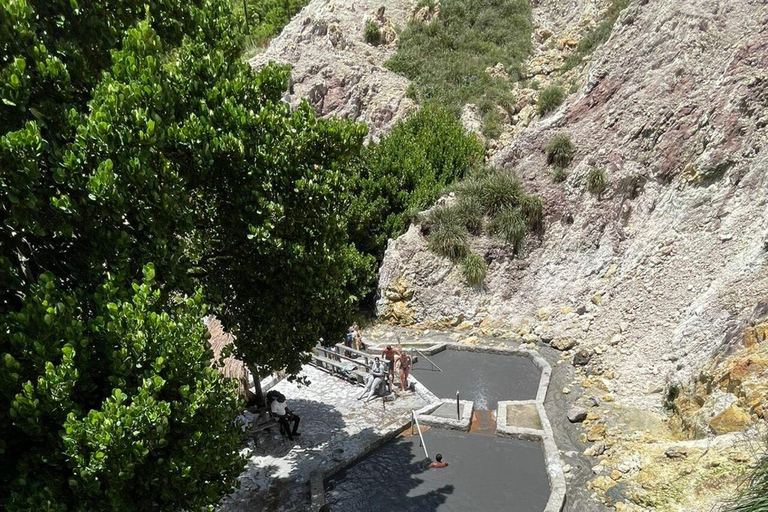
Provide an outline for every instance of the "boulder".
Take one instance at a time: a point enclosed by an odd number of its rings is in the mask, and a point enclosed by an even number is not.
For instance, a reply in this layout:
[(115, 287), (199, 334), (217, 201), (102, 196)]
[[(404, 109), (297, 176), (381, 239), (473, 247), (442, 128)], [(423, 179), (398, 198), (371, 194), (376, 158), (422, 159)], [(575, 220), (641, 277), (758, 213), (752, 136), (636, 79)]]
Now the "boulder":
[(604, 439), (605, 435), (606, 429), (604, 425), (593, 425), (587, 433), (587, 441), (595, 442)]
[(583, 366), (587, 365), (590, 361), (593, 354), (591, 350), (587, 349), (581, 349), (576, 352), (573, 358), (573, 366)]
[(558, 338), (551, 341), (551, 346), (556, 349), (562, 351), (569, 350), (573, 348), (576, 344), (575, 340), (568, 338)]
[(580, 407), (571, 407), (567, 412), (567, 416), (568, 420), (572, 423), (579, 423), (583, 421), (587, 418), (588, 412), (586, 408)]
[(717, 435), (728, 433), (742, 431), (752, 423), (750, 414), (736, 404), (733, 404), (727, 409), (713, 418), (709, 423), (711, 430)]
[(669, 458), (683, 458), (687, 457), (687, 451), (684, 447), (672, 446), (665, 450), (665, 456)]

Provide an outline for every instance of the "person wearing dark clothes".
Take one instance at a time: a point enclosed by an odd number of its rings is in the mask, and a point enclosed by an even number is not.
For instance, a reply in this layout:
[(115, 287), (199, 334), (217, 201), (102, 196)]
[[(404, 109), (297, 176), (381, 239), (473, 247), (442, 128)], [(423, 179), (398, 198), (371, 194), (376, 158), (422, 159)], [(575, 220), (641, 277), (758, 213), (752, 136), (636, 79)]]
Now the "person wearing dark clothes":
[[(286, 398), (281, 394), (277, 394), (271, 402), (270, 406), (270, 410), (280, 424), (282, 429), (287, 433), (290, 440), (293, 440), (301, 434), (297, 432), (300, 421), (300, 417), (293, 413), (286, 405)], [(293, 428), (291, 429), (289, 422), (293, 422)]]

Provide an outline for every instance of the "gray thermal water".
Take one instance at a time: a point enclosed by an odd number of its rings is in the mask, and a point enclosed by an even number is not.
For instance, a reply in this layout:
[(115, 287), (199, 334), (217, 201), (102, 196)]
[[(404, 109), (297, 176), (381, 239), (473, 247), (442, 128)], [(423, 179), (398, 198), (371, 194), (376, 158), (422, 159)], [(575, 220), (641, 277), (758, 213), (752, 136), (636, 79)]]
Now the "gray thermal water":
[(472, 511), (495, 512), (542, 512), (549, 497), (549, 487), (542, 450), (539, 443), (506, 438), (470, 434), (433, 428), (423, 434), (432, 460), (438, 452), (451, 465), (441, 469), (429, 469), (418, 436), (396, 438), (363, 460), (333, 477), (326, 484), (326, 498), (333, 512), (465, 512)]
[(458, 389), (462, 400), (472, 400), (476, 409), (496, 409), (498, 401), (535, 399), (540, 378), (540, 370), (529, 358), (520, 356), (509, 356), (487, 353), (471, 352), (448, 349), (428, 357), (444, 371), (436, 371), (424, 357), (418, 356), (420, 361), (413, 366), (412, 375), (439, 398), (455, 398)]

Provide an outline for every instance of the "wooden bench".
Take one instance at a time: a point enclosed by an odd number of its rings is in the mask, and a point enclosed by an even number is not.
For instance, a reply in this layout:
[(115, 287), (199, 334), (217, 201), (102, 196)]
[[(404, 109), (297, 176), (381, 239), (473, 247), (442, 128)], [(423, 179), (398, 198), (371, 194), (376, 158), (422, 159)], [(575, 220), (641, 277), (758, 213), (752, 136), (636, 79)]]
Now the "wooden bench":
[(330, 371), (334, 374), (337, 374), (343, 377), (352, 379), (358, 383), (362, 384), (365, 379), (365, 373), (355, 370), (348, 372), (344, 370), (345, 364), (335, 360), (313, 353), (312, 357), (312, 361), (315, 365)]

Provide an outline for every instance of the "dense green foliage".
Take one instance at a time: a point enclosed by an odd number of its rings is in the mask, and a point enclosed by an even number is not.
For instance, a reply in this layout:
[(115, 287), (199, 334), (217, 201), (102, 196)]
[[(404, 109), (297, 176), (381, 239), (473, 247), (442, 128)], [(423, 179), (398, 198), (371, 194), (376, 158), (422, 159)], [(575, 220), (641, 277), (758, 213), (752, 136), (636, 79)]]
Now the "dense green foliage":
[(376, 22), (372, 20), (368, 20), (364, 27), (364, 40), (369, 44), (376, 46), (380, 44), (382, 37), (381, 32), (379, 26)]
[(351, 189), (353, 200), (349, 213), (351, 237), (358, 249), (379, 259), (383, 257), (387, 239), (398, 236), (406, 229), (414, 213), (425, 209), (434, 203), (445, 189), (481, 164), (484, 156), (483, 146), (475, 136), (466, 133), (458, 119), (446, 109), (427, 104), (394, 127), (379, 143), (372, 143), (363, 151)]
[(0, 379), (0, 508), (10, 511), (162, 511), (195, 510), (218, 501), (242, 466), (232, 419), (238, 405), (231, 388), (210, 367), (211, 354), (202, 322), (205, 301), (237, 337), (237, 352), (257, 368), (297, 370), (305, 352), (321, 338), (334, 339), (345, 327), (371, 263), (353, 248), (345, 232), (348, 197), (346, 172), (360, 150), (366, 128), (346, 122), (318, 120), (307, 104), (293, 112), (280, 98), (288, 81), (288, 70), (271, 65), (256, 74), (240, 58), (240, 35), (226, 0), (194, 0), (190, 2), (30, 2), (9, 0), (0, 5), (0, 94), (0, 358), (5, 366)]
[(567, 134), (560, 133), (554, 135), (549, 141), (546, 146), (545, 149), (548, 164), (555, 166), (553, 167), (564, 169), (571, 163), (574, 153), (574, 148), (570, 138)]
[(469, 253), (462, 262), (462, 274), (469, 285), (474, 286), (478, 286), (482, 284), (486, 276), (487, 266), (482, 257), (474, 253)]
[(412, 90), (419, 101), (434, 100), (457, 113), (466, 103), (477, 104), (483, 118), (485, 136), (498, 137), (501, 117), (496, 107), (504, 108), (511, 116), (514, 103), (509, 81), (489, 75), (485, 70), (499, 63), (503, 64), (512, 81), (517, 80), (522, 62), (529, 54), (531, 47), (531, 7), (528, 0), (445, 0), (440, 3), (439, 17), (428, 23), (412, 21), (400, 35), (397, 54), (386, 63), (388, 67), (412, 80), (415, 86)]
[(550, 112), (555, 110), (564, 101), (566, 94), (564, 89), (558, 85), (551, 85), (542, 90), (538, 98), (537, 111), (540, 116), (543, 116)]
[(589, 172), (587, 178), (587, 182), (588, 190), (592, 193), (598, 195), (605, 189), (606, 183), (606, 177), (605, 173), (602, 169), (596, 168), (592, 168)]
[(593, 29), (586, 33), (579, 42), (578, 46), (575, 52), (566, 59), (562, 67), (563, 72), (569, 70), (575, 67), (581, 63), (584, 57), (592, 53), (599, 45), (608, 40), (611, 34), (614, 25), (622, 10), (628, 6), (630, 0), (612, 0), (603, 20)]
[(229, 0), (233, 11), (239, 18), (243, 17), (243, 22), (246, 26), (246, 46), (250, 48), (249, 53), (253, 53), (253, 49), (267, 46), (271, 38), (279, 34), (292, 17), (308, 4), (309, 0), (246, 0), (245, 5), (243, 0)]

